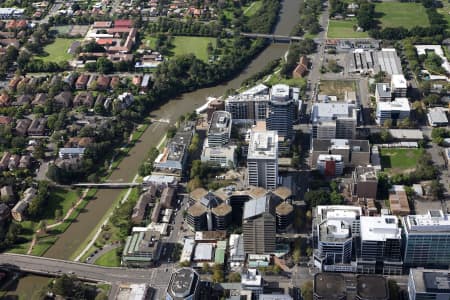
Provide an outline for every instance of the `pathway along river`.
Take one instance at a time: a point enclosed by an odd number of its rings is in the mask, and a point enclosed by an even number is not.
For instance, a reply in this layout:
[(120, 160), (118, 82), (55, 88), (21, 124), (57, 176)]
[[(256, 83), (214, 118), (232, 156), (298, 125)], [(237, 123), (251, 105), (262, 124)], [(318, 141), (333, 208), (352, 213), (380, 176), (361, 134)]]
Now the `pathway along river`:
[[(271, 60), (282, 57), (288, 48), (288, 44), (271, 44), (256, 58), (250, 64), (240, 75), (228, 82), (214, 87), (201, 89), (193, 92), (184, 94), (177, 98), (169, 101), (151, 114), (156, 119), (170, 119), (173, 123), (182, 115), (187, 113), (204, 104), (207, 96), (222, 96), (229, 88), (238, 88), (245, 79), (258, 72)], [(122, 191), (114, 189), (108, 190), (104, 189), (97, 192), (95, 199), (86, 206), (86, 211), (80, 214), (78, 218), (46, 253), (45, 257), (68, 259), (92, 231), (120, 193)], [(130, 183), (137, 172), (139, 166), (145, 158), (150, 148), (157, 145), (164, 135), (168, 124), (154, 123), (145, 131), (140, 140), (110, 177), (111, 182), (121, 180)], [(275, 30), (275, 34), (289, 35), (298, 20), (299, 0), (284, 0), (280, 14), (280, 18)]]
[[(243, 81), (261, 70), (266, 64), (274, 59), (283, 57), (288, 48), (288, 44), (271, 44), (244, 69), (237, 77), (230, 81), (210, 88), (200, 89), (190, 93), (186, 93), (175, 99), (169, 101), (150, 115), (156, 119), (168, 119), (172, 122), (176, 121), (178, 117), (194, 110), (205, 103), (207, 96), (221, 96), (230, 88), (239, 88)], [(109, 190), (105, 189), (97, 192), (95, 199), (89, 202), (84, 211), (58, 239), (56, 243), (46, 252), (45, 256), (54, 258), (69, 259), (94, 229), (109, 209), (122, 190), (114, 189)], [(131, 182), (137, 171), (139, 166), (145, 158), (150, 148), (157, 145), (164, 135), (168, 125), (161, 123), (153, 123), (144, 133), (140, 140), (110, 177), (110, 181), (118, 181)], [(277, 25), (274, 34), (289, 35), (299, 18), (298, 10), (300, 5), (298, 0), (284, 0)], [(19, 284), (8, 295), (13, 295), (17, 292), (36, 289), (35, 283), (43, 281), (38, 276), (28, 276), (20, 280)]]

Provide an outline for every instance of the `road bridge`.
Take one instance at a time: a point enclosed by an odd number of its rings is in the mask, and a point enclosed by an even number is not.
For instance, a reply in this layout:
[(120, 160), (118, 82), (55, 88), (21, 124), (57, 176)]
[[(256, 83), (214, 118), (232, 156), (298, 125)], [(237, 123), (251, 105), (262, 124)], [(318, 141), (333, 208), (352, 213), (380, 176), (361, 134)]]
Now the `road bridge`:
[[(115, 286), (121, 283), (149, 284), (155, 291), (156, 295), (162, 296), (168, 284), (173, 269), (173, 265), (165, 265), (157, 268), (143, 269), (136, 269), (117, 267), (105, 267), (89, 264), (50, 258), (8, 253), (0, 254), (0, 268), (7, 269), (13, 271), (55, 277), (61, 276), (64, 274), (71, 274), (76, 276), (81, 280), (104, 283), (109, 283)], [(157, 297), (154, 299), (161, 299)]]
[(80, 183), (72, 184), (72, 187), (89, 188), (115, 188), (120, 189), (136, 187), (143, 185), (142, 183), (130, 182), (117, 182), (115, 183)]
[(4, 253), (0, 255), (0, 267), (14, 271), (18, 271), (40, 275), (51, 276), (60, 276), (63, 274), (72, 274), (81, 279), (94, 282), (112, 282), (148, 283), (156, 269), (135, 269), (121, 268), (105, 267), (89, 264), (64, 260), (26, 255)]
[(251, 33), (249, 33), (241, 32), (240, 35), (245, 37), (254, 38), (260, 38), (269, 39), (275, 42), (285, 43), (289, 43), (293, 41), (299, 41), (304, 39), (303, 37), (293, 36), (280, 35), (272, 34)]

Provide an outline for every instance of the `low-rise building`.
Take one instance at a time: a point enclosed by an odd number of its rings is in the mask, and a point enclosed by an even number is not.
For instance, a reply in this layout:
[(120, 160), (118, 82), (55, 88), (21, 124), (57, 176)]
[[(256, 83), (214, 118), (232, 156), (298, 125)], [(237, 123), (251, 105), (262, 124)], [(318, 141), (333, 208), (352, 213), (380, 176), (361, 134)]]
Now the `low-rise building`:
[(77, 79), (77, 80), (75, 84), (75, 88), (78, 90), (85, 90), (87, 88), (87, 84), (90, 78), (90, 75), (86, 74), (81, 74)]
[(442, 107), (433, 107), (435, 108), (430, 108), (427, 117), (429, 125), (433, 127), (447, 126), (448, 124), (448, 120), (447, 115), (445, 111)]
[(44, 136), (45, 134), (45, 132), (47, 120), (46, 118), (35, 118), (31, 123), (27, 130), (27, 132), (29, 136)]
[(159, 260), (160, 250), (160, 233), (150, 230), (142, 232), (135, 232), (130, 236), (127, 237), (122, 256), (122, 264), (127, 267), (148, 267), (153, 266), (156, 261)]
[(165, 300), (197, 300), (200, 292), (200, 287), (199, 289), (200, 281), (200, 277), (197, 272), (193, 269), (189, 268), (181, 268), (172, 273), (167, 290)]
[(154, 173), (160, 174), (180, 176), (182, 175), (185, 169), (187, 161), (188, 155), (188, 148), (191, 142), (193, 135), (193, 130), (190, 126), (177, 132), (173, 138), (167, 142), (167, 144), (162, 153), (158, 155), (154, 162)]
[(216, 163), (222, 167), (226, 168), (231, 167), (235, 167), (237, 162), (237, 157), (236, 152), (237, 146), (233, 145), (224, 145), (226, 146), (214, 147), (210, 147), (204, 146), (202, 152), (201, 157), (201, 161), (205, 162), (209, 162)]
[(391, 77), (391, 85), (392, 93), (394, 97), (406, 97), (407, 93), (408, 85), (407, 81), (403, 74), (392, 74)]
[(450, 270), (426, 269), (419, 268), (417, 269), (411, 268), (409, 272), (408, 283), (408, 290), (409, 300), (441, 300), (450, 299)]
[(0, 161), (0, 171), (3, 171), (8, 169), (8, 165), (11, 157), (11, 153), (9, 152), (5, 152), (2, 157)]
[(391, 212), (395, 215), (402, 216), (406, 216), (410, 214), (410, 209), (407, 195), (404, 186), (400, 185), (393, 185), (389, 192), (389, 198), (390, 208)]
[(392, 100), (392, 94), (390, 84), (386, 83), (378, 83), (376, 84), (375, 93), (375, 97), (377, 102), (387, 102)]
[(27, 133), (27, 131), (32, 121), (29, 119), (20, 119), (16, 121), (16, 125), (15, 130), (16, 134), (23, 136), (25, 136)]
[(59, 158), (64, 159), (81, 158), (84, 156), (85, 148), (60, 148), (58, 154)]
[(73, 101), (73, 105), (74, 107), (85, 106), (88, 108), (91, 108), (94, 103), (94, 99), (93, 95), (89, 92), (83, 92), (85, 91), (78, 93), (75, 97)]
[(345, 166), (342, 155), (324, 154), (320, 154), (317, 158), (316, 167), (319, 172), (323, 175), (329, 177), (333, 177), (338, 176), (343, 174)]
[(346, 282), (344, 277), (342, 274), (328, 273), (318, 273), (314, 275), (313, 288), (313, 300), (346, 300)]
[(19, 201), (13, 208), (11, 211), (12, 216), (15, 221), (20, 222), (24, 220), (29, 203), (31, 203), (36, 195), (37, 194), (37, 190), (31, 187), (24, 191), (23, 197)]
[(364, 167), (362, 166), (357, 166), (352, 174), (352, 188), (351, 186), (352, 198), (355, 200), (359, 198), (365, 198), (376, 199), (378, 182), (376, 169), (371, 166)]
[(365, 140), (358, 140), (336, 139), (313, 139), (312, 151), (311, 160), (311, 166), (316, 169), (317, 165), (318, 159), (320, 155), (328, 155), (341, 156), (345, 168), (349, 167), (351, 168), (357, 166), (366, 166), (370, 164), (370, 150), (369, 141)]
[(65, 91), (60, 93), (54, 97), (54, 102), (57, 107), (64, 108), (70, 108), (72, 104), (72, 98), (73, 96), (71, 92), (69, 91)]
[(376, 112), (376, 122), (380, 125), (384, 125), (387, 120), (390, 120), (394, 122), (400, 121), (404, 119), (409, 118), (411, 109), (409, 102), (407, 98), (395, 98), (395, 100), (388, 102), (378, 102)]

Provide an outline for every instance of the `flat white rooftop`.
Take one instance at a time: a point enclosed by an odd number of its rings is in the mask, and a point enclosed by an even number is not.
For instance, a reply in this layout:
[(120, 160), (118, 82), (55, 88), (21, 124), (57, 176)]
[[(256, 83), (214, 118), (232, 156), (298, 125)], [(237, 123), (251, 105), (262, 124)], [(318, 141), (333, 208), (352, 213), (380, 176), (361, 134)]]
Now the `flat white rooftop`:
[(406, 79), (403, 74), (393, 74), (391, 77), (391, 79), (392, 87), (396, 89), (398, 88), (405, 89), (407, 88), (407, 83)]
[(379, 216), (375, 217), (371, 216), (361, 216), (360, 221), (360, 228), (361, 240), (374, 241), (385, 241), (388, 239), (400, 239), (401, 235), (401, 230), (398, 225), (397, 217), (388, 215), (383, 216)]
[(405, 229), (406, 231), (411, 232), (425, 233), (440, 232), (446, 232), (450, 235), (450, 221), (448, 215), (444, 214), (442, 210), (430, 210), (427, 214), (417, 215), (411, 215), (404, 217)]
[(434, 126), (444, 124), (448, 124), (448, 119), (445, 110), (441, 107), (436, 107), (434, 108), (430, 108), (429, 111), (427, 115), (430, 125)]
[(332, 161), (341, 162), (342, 160), (342, 155), (334, 155), (324, 154), (320, 154), (318, 157), (317, 161), (319, 162), (322, 161)]
[(251, 133), (249, 146), (248, 151), (248, 159), (277, 159), (278, 151), (278, 136), (277, 131), (252, 131)]
[(355, 107), (354, 105), (349, 103), (343, 102), (331, 102), (327, 103), (314, 103), (312, 111), (312, 121), (315, 122), (331, 120), (335, 118), (346, 118), (350, 117), (350, 118), (354, 117), (356, 120), (356, 114), (353, 114)]
[(395, 98), (395, 100), (390, 102), (379, 102), (377, 105), (377, 110), (380, 111), (401, 111), (408, 112), (411, 110), (409, 102), (407, 98)]

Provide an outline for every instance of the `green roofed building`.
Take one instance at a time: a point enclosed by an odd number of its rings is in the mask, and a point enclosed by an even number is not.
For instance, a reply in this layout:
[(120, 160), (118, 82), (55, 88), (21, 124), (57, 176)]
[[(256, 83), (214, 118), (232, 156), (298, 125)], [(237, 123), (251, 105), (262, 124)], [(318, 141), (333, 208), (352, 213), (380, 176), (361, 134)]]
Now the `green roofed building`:
[(215, 264), (222, 264), (222, 266), (225, 262), (225, 254), (227, 243), (226, 241), (219, 241), (218, 240), (217, 245), (215, 252), (214, 261), (215, 259)]
[(152, 230), (148, 230), (146, 231), (138, 232), (134, 232), (129, 236), (127, 237), (122, 257), (122, 262), (123, 266), (130, 267), (138, 267), (140, 268), (153, 266), (154, 262), (159, 259), (160, 249), (160, 233)]

